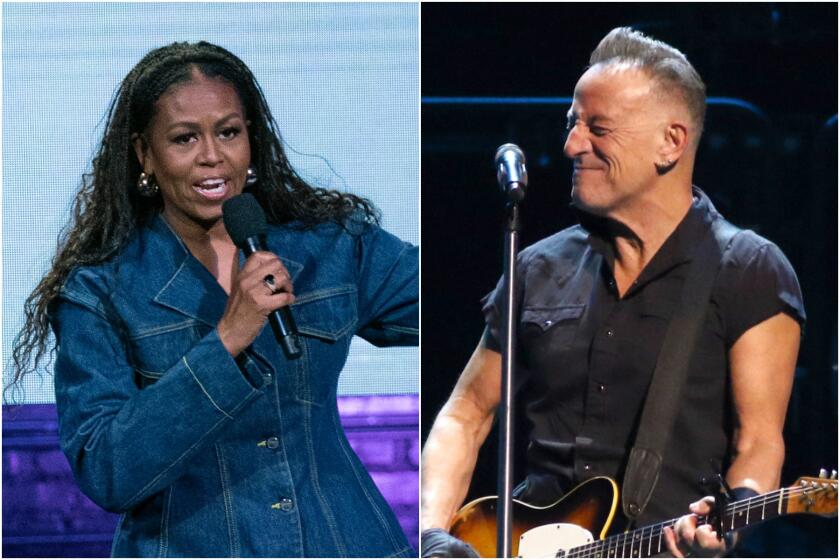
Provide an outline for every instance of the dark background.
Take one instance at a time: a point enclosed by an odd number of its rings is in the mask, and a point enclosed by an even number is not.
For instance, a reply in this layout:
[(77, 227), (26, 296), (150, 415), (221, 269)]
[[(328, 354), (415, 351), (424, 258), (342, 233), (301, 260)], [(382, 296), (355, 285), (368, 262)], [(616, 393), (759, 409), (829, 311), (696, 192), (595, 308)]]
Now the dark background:
[[(569, 98), (593, 48), (610, 29), (619, 26), (632, 26), (683, 51), (704, 79), (710, 101), (705, 132), (698, 155), (694, 181), (732, 223), (753, 229), (778, 244), (794, 266), (802, 286), (808, 319), (785, 429), (787, 452), (782, 483), (837, 465), (837, 4), (422, 4), (422, 365), (422, 436), (423, 440), (480, 337), (483, 325), (479, 299), (493, 288), (502, 270), (503, 202), (496, 185), (492, 160), (496, 148), (505, 141), (519, 143), (528, 158), (530, 181), (523, 212), (522, 247), (574, 223), (568, 210), (571, 166), (561, 153), (568, 101), (532, 98)], [(836, 555), (836, 520), (829, 521), (834, 533), (814, 548), (782, 548), (792, 524), (820, 524), (809, 518), (763, 534), (764, 553)], [(482, 452), (469, 498), (496, 493), (495, 429)], [(519, 430), (518, 457), (527, 433)]]

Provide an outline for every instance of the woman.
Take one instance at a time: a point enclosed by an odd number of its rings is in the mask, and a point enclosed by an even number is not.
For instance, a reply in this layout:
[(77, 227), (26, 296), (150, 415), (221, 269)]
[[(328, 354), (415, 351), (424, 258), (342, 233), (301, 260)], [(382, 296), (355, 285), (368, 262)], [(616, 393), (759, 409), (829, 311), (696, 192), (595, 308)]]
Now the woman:
[[(74, 220), (47, 275), (28, 299), (26, 322), (14, 350), (17, 382), (45, 355), (49, 327), (56, 335), (55, 383), (61, 442), (81, 489), (102, 508), (123, 513), (114, 538), (113, 556), (414, 556), (393, 515), (344, 437), (336, 405), (336, 383), (354, 333), (378, 345), (417, 344), (417, 250), (378, 228), (375, 209), (362, 198), (309, 186), (291, 169), (261, 90), (244, 62), (222, 48), (202, 42), (173, 44), (148, 53), (124, 80), (112, 104), (102, 144), (76, 201)], [(254, 194), (269, 219), (266, 249), (244, 259), (228, 235), (222, 219), (222, 203), (245, 191)], [(303, 356), (288, 360), (265, 322), (270, 311), (292, 304)]]

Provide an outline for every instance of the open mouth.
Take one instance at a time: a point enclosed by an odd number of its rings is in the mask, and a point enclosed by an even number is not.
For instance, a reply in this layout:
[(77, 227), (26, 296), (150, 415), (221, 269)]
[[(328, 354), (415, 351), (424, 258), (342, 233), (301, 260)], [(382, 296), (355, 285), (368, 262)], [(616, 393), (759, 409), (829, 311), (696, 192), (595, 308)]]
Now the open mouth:
[(204, 197), (214, 201), (222, 198), (227, 194), (230, 185), (228, 180), (224, 178), (214, 178), (210, 179), (207, 179), (193, 185), (193, 188)]

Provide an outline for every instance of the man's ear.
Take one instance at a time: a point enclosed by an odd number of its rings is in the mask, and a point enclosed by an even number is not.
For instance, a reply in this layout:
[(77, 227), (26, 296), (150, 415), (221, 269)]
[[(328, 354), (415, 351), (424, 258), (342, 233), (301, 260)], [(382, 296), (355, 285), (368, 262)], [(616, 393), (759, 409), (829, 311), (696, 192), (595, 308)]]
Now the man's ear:
[(689, 143), (689, 137), (688, 126), (684, 123), (679, 121), (675, 121), (668, 124), (664, 131), (662, 144), (659, 155), (664, 160), (675, 162), (680, 159), (687, 148)]
[(131, 139), (140, 167), (144, 170), (146, 169), (145, 165), (147, 156), (148, 146), (143, 135), (139, 133), (133, 133)]

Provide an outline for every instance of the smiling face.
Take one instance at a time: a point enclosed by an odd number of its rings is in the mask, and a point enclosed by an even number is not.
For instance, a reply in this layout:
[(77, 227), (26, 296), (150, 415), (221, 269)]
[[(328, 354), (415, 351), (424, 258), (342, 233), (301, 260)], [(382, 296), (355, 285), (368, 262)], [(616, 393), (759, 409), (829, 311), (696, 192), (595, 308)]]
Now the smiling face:
[(207, 230), (218, 222), (222, 215), (222, 202), (242, 192), (245, 182), (251, 154), (245, 112), (240, 99), (233, 86), (223, 80), (210, 78), (194, 72), (192, 81), (172, 86), (155, 103), (155, 113), (143, 134), (134, 137), (134, 146), (144, 172), (154, 175), (163, 199), (163, 214), (169, 224), (179, 232), (197, 227)]
[(667, 123), (662, 114), (662, 99), (654, 91), (655, 83), (642, 71), (634, 68), (615, 66), (594, 66), (586, 71), (576, 86), (573, 103), (568, 115), (568, 135), (564, 149), (565, 155), (574, 160), (572, 199), (582, 209), (601, 216), (619, 217), (623, 209), (633, 205), (652, 191), (658, 177), (656, 165), (660, 160), (660, 153)]

